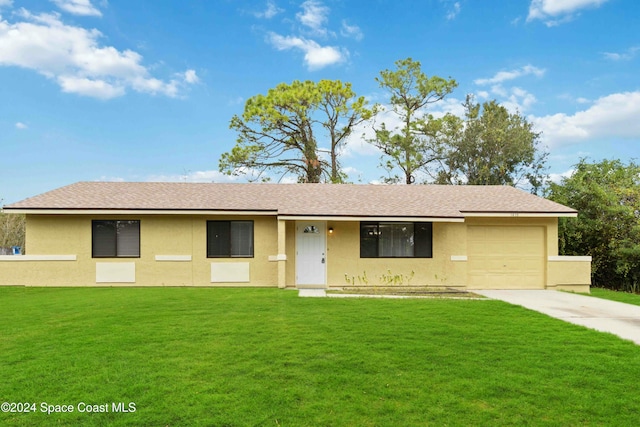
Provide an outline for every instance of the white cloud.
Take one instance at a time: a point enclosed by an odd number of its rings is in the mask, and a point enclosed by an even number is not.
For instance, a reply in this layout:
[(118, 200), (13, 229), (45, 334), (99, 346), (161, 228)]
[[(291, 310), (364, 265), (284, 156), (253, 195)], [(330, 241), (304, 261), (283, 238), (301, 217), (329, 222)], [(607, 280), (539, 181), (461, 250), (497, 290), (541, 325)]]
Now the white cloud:
[(268, 40), (276, 49), (281, 50), (298, 49), (304, 52), (304, 60), (310, 70), (317, 70), (329, 65), (339, 63), (344, 61), (348, 55), (348, 50), (330, 46), (321, 46), (315, 41), (299, 37), (291, 36), (284, 36), (274, 33), (268, 33)]
[(283, 9), (277, 7), (274, 1), (267, 1), (266, 9), (260, 12), (256, 12), (255, 11), (254, 16), (258, 18), (270, 19), (272, 18), (283, 11)]
[(124, 87), (111, 84), (103, 80), (97, 80), (81, 77), (60, 75), (56, 78), (63, 91), (69, 93), (74, 93), (101, 99), (109, 99), (124, 95), (125, 91)]
[(13, 0), (0, 0), (0, 8), (5, 7), (11, 7), (13, 4)]
[(583, 9), (590, 8), (596, 8), (609, 0), (532, 0), (529, 9), (529, 13), (527, 19), (528, 22), (536, 19), (542, 20), (548, 26), (555, 26), (572, 20), (577, 12)]
[(230, 176), (216, 170), (209, 170), (207, 171), (188, 171), (182, 174), (156, 175), (152, 175), (146, 178), (146, 182), (215, 182), (219, 183), (228, 182), (236, 182), (242, 180), (237, 176)]
[(28, 129), (28, 126), (25, 124), (21, 122), (16, 122), (15, 125), (16, 128), (20, 130), (24, 130)]
[[(506, 71), (501, 71), (489, 78), (474, 79), (474, 83), (481, 86), (490, 85), (490, 93), (499, 98), (502, 104), (511, 112), (519, 111), (521, 112), (525, 111), (536, 102), (535, 96), (520, 87), (505, 88), (502, 83), (522, 77), (530, 75), (541, 77), (545, 74), (546, 70), (529, 64), (519, 68)], [(485, 100), (488, 96), (487, 91), (480, 91), (477, 95)]]
[(457, 17), (461, 10), (461, 5), (459, 1), (449, 0), (439, 0), (446, 12), (445, 16), (447, 20), (452, 20)]
[(184, 81), (187, 83), (192, 84), (198, 83), (200, 81), (198, 76), (197, 75), (195, 70), (191, 69), (188, 70), (183, 73), (184, 77)]
[(528, 110), (537, 100), (534, 95), (523, 89), (518, 87), (511, 88), (506, 100), (502, 100), (502, 105), (508, 110), (513, 113), (517, 111), (522, 112)]
[(59, 8), (64, 11), (75, 15), (88, 16), (102, 16), (102, 13), (96, 7), (92, 5), (90, 0), (51, 0)]
[(561, 113), (540, 117), (531, 116), (531, 120), (542, 133), (541, 139), (550, 146), (554, 146), (590, 140), (618, 138), (640, 139), (640, 121), (636, 118), (640, 117), (640, 91), (612, 94), (598, 99), (587, 109), (571, 115)]
[(178, 85), (181, 83), (177, 80), (173, 79), (168, 82), (165, 82), (156, 78), (137, 76), (129, 81), (132, 87), (135, 91), (153, 94), (163, 94), (170, 97), (176, 97), (178, 94)]
[[(329, 19), (330, 8), (325, 5), (319, 0), (306, 0), (301, 5), (302, 11), (296, 14), (296, 19), (299, 23), (294, 34), (288, 35), (281, 35), (271, 31), (267, 33), (265, 40), (278, 50), (301, 50), (304, 54), (304, 62), (309, 70), (317, 70), (333, 64), (344, 62), (349, 58), (349, 50), (340, 46), (323, 45), (316, 40), (321, 39), (327, 39), (329, 35), (333, 39), (338, 37), (337, 33), (329, 30), (327, 26)], [(356, 25), (350, 25), (343, 19), (340, 31), (341, 36), (360, 40), (364, 37), (361, 29)]]
[(151, 77), (148, 69), (142, 63), (142, 56), (131, 50), (120, 51), (112, 46), (101, 46), (99, 39), (103, 36), (99, 31), (65, 24), (57, 13), (35, 15), (24, 9), (20, 9), (16, 14), (22, 21), (11, 23), (0, 18), (0, 65), (21, 67), (33, 70), (57, 82), (63, 91), (103, 99), (107, 99), (124, 95), (128, 88), (141, 92), (176, 97), (183, 85), (195, 83), (197, 76), (193, 70), (188, 70), (182, 74), (182, 78), (166, 81)]
[(459, 2), (456, 2), (452, 4), (451, 5), (448, 9), (446, 17), (447, 20), (451, 20), (455, 19), (460, 12), (461, 10), (461, 6)]
[(356, 175), (361, 173), (362, 172), (358, 169), (354, 167), (348, 166), (341, 168), (341, 172), (342, 172), (348, 175)]
[(591, 100), (583, 97), (580, 97), (574, 98), (571, 94), (567, 93), (563, 93), (556, 96), (558, 97), (556, 98), (573, 103), (580, 104), (588, 104), (592, 102)]
[(379, 127), (381, 123), (385, 123), (389, 130), (401, 125), (401, 121), (393, 111), (382, 106), (380, 112), (373, 118), (363, 122), (355, 126), (351, 134), (347, 138), (341, 155), (345, 158), (357, 158), (374, 156), (379, 157), (382, 153), (379, 149), (366, 141), (375, 138), (374, 127)]
[(465, 114), (465, 110), (463, 105), (465, 101), (452, 97), (448, 97), (436, 103), (429, 106), (428, 113), (432, 114), (436, 118), (440, 118), (449, 113), (462, 118)]
[(344, 19), (342, 22), (341, 32), (340, 32), (342, 36), (352, 38), (358, 41), (362, 40), (364, 36), (360, 28), (356, 25), (349, 25)]
[(557, 184), (560, 184), (563, 179), (566, 178), (570, 178), (575, 173), (575, 169), (570, 169), (566, 171), (561, 173), (551, 173), (549, 174), (549, 178), (548, 180)]
[(369, 139), (373, 138), (374, 134), (373, 130), (370, 128), (359, 127), (353, 130), (355, 131), (347, 138), (342, 155), (345, 158), (359, 158), (367, 156), (379, 156), (383, 153), (378, 148), (367, 142), (365, 138)]
[(499, 85), (493, 85), (490, 90), (491, 93), (500, 97), (506, 97), (508, 96), (508, 92), (503, 86), (498, 84)]
[(116, 177), (104, 175), (94, 181), (101, 182), (123, 182), (128, 181), (124, 178), (122, 177)]
[(257, 170), (245, 167), (237, 169), (237, 175), (228, 175), (217, 170), (193, 171), (186, 171), (181, 174), (160, 174), (147, 176), (145, 180), (148, 182), (180, 182), (203, 183), (209, 183), (213, 182), (218, 183), (253, 182), (262, 181), (263, 177), (279, 183), (296, 183), (298, 178), (287, 175), (283, 177), (279, 176), (273, 176), (266, 174), (260, 175)]
[(502, 83), (506, 81), (515, 79), (523, 76), (530, 75), (534, 75), (537, 77), (542, 77), (547, 70), (533, 66), (529, 64), (522, 67), (521, 68), (508, 71), (501, 71), (495, 74), (493, 77), (489, 78), (477, 79), (473, 82), (478, 85), (497, 84)]
[(319, 1), (315, 0), (308, 0), (301, 4), (303, 11), (296, 14), (298, 21), (303, 25), (309, 28), (313, 34), (323, 36), (327, 35), (327, 30), (324, 26), (328, 21), (328, 16), (330, 9)]
[(621, 53), (605, 52), (601, 54), (607, 59), (615, 61), (625, 61), (633, 59), (637, 54), (640, 50), (640, 46), (634, 46)]

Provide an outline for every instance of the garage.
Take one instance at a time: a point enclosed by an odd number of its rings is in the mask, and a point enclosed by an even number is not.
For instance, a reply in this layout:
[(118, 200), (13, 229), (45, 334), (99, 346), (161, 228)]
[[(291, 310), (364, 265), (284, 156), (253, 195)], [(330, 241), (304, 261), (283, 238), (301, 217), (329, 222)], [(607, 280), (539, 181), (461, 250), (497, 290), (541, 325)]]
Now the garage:
[(468, 273), (468, 287), (475, 289), (543, 289), (545, 278), (545, 231), (543, 227), (526, 226), (468, 226), (467, 231)]

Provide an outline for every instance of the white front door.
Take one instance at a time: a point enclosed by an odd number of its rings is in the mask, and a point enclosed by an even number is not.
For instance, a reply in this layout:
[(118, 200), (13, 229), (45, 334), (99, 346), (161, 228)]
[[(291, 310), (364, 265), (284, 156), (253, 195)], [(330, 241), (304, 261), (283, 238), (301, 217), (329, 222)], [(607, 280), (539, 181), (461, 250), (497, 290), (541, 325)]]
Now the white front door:
[(326, 223), (317, 221), (298, 221), (296, 224), (296, 285), (326, 285)]

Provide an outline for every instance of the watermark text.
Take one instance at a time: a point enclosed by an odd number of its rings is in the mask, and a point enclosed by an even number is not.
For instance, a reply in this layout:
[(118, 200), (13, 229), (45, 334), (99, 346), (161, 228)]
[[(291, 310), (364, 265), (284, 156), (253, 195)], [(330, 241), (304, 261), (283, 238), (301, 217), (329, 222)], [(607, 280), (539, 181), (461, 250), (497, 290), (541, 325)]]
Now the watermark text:
[(136, 402), (121, 402), (93, 403), (80, 401), (72, 404), (65, 404), (45, 402), (3, 402), (0, 406), (0, 411), (4, 413), (45, 413), (49, 415), (53, 414), (68, 413), (133, 413), (137, 411)]

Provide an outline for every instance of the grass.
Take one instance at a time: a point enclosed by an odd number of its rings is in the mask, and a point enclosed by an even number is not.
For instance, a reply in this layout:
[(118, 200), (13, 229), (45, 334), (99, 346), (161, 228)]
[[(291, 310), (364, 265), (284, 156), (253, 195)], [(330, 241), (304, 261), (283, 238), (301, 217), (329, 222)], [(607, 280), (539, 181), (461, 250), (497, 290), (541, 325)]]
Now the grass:
[(640, 305), (640, 295), (626, 292), (615, 291), (607, 289), (599, 288), (591, 288), (591, 296), (615, 301), (622, 302), (635, 305)]
[(135, 413), (0, 413), (0, 425), (284, 426), (437, 426), (445, 425), (614, 426), (637, 424), (640, 411), (640, 348), (629, 342), (497, 301), (422, 299), (417, 300), (298, 298), (295, 292), (271, 289), (123, 288), (0, 288), (2, 308), (0, 350), (0, 401), (57, 404), (103, 404), (135, 402)]

